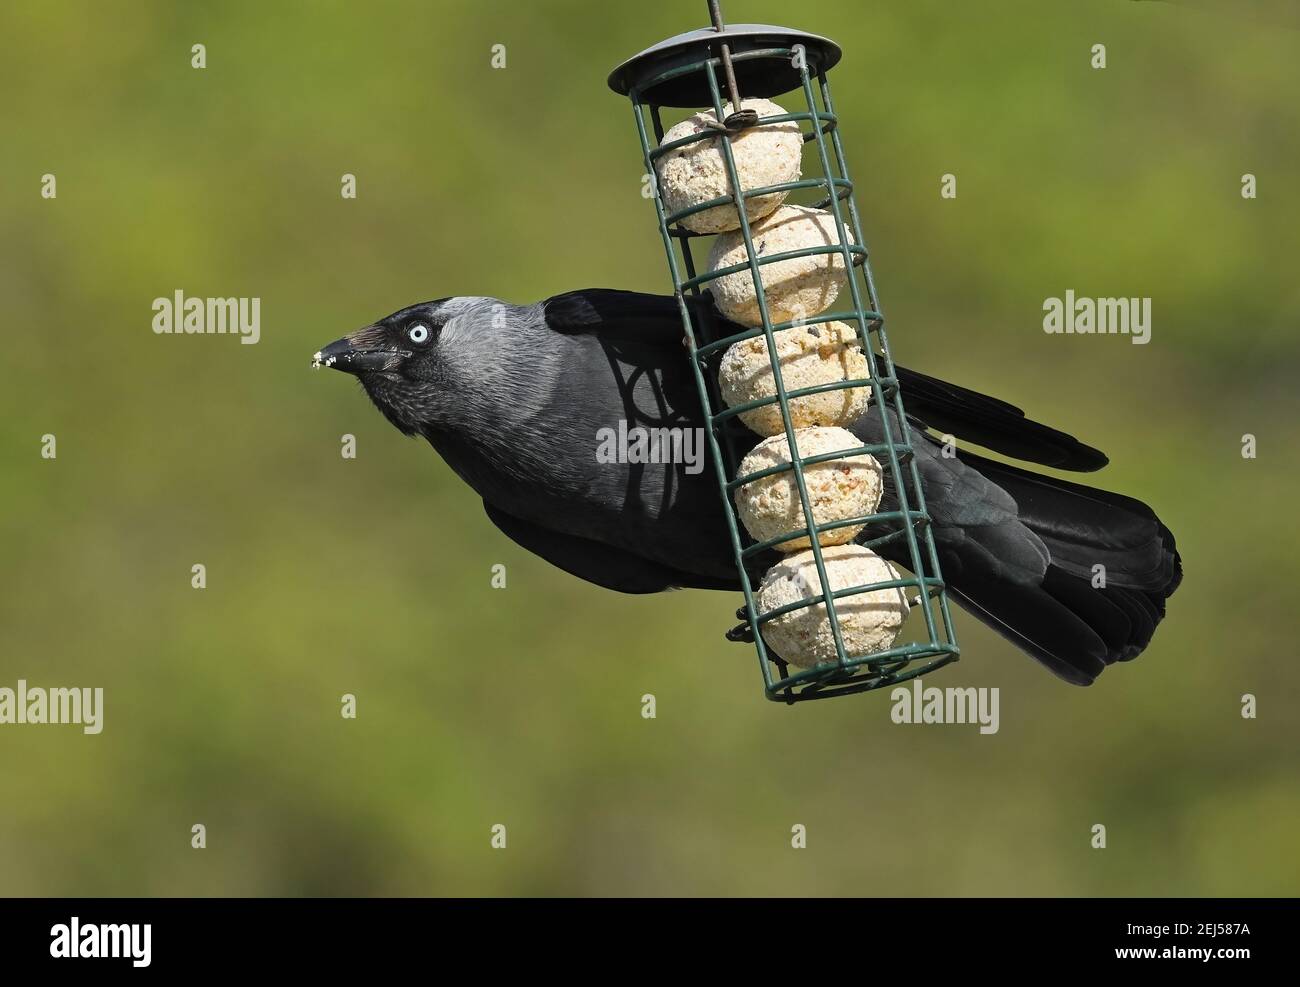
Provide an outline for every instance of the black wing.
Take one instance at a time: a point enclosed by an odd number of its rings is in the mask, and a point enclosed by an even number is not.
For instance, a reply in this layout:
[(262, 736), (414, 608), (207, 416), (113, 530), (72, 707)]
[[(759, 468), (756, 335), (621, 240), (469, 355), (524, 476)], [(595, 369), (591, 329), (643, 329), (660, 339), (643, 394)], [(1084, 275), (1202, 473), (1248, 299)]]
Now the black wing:
[(542, 303), (547, 324), (554, 330), (565, 334), (594, 333), (608, 338), (680, 345), (684, 337), (678, 304), (675, 298), (613, 289), (584, 289), (551, 297)]
[(555, 531), (516, 517), (495, 507), (485, 500), (484, 506), (489, 519), (516, 544), (574, 576), (603, 587), (628, 594), (649, 594), (675, 588), (739, 589), (739, 580), (704, 576), (677, 570), (609, 544)]
[(1071, 435), (1029, 419), (1021, 409), (1003, 401), (895, 364), (901, 396), (907, 412), (937, 431), (949, 434), (1019, 460), (1070, 471), (1091, 472), (1106, 466), (1109, 460), (1101, 451), (1080, 442)]
[[(1087, 472), (1102, 468), (1109, 461), (1101, 451), (1084, 444), (1068, 434), (1027, 418), (1021, 409), (1005, 401), (896, 365), (896, 371), (907, 412), (937, 431), (1023, 461), (1064, 470)], [(555, 296), (542, 303), (547, 323), (556, 331), (568, 334), (593, 333), (612, 339), (680, 346), (682, 339), (679, 304), (674, 297), (610, 289), (586, 289)], [(725, 320), (711, 312), (719, 334), (728, 335), (744, 331), (743, 327)], [(693, 312), (700, 303), (690, 298), (687, 303)]]

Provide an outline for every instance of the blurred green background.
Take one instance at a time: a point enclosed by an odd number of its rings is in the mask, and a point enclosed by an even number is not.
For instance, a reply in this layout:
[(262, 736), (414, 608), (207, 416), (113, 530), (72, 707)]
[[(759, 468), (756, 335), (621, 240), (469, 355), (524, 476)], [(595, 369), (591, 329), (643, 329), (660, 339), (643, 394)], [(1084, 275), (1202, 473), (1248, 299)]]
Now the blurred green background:
[[(893, 725), (886, 693), (787, 708), (764, 701), (753, 650), (722, 641), (738, 597), (699, 591), (626, 598), (574, 580), (514, 547), (485, 519), (479, 500), (424, 444), (402, 439), (343, 376), (308, 372), (318, 346), (411, 302), (459, 293), (528, 301), (587, 285), (664, 292), (668, 282), (628, 103), (605, 89), (606, 72), (637, 49), (705, 22), (700, 0), (618, 6), (585, 2), (18, 3), (0, 9), (0, 284), (4, 324), (0, 433), (0, 685), (103, 686), (106, 729), (92, 738), (73, 726), (0, 726), (0, 893), (11, 895), (451, 894), (1279, 895), (1300, 893), (1294, 490), (1298, 433), (1300, 34), (1272, 3), (727, 1), (730, 20), (788, 24), (835, 37), (847, 54), (831, 77), (897, 359), (998, 395), (1108, 451), (1113, 465), (1087, 481), (1148, 500), (1177, 535), (1188, 575), (1148, 653), (1085, 690), (1068, 687), (960, 613), (962, 659), (930, 684), (1001, 687), (1001, 731)], [(1065, 292), (1153, 297), (1153, 341), (1044, 335), (1041, 302)], [(151, 300), (174, 292), (262, 298), (262, 341), (153, 335)], [(958, 199), (939, 198), (940, 175), (958, 175)], [(58, 460), (39, 457), (41, 434), (57, 434)], [(1240, 197), (1242, 173), (1258, 175), (1259, 199)], [(357, 200), (339, 197), (341, 174), (358, 176)], [(358, 719), (340, 718), (341, 694), (358, 696)], [(494, 823), (508, 826), (508, 850), (489, 848)], [(357, 460), (340, 458), (341, 434), (358, 436)], [(190, 589), (193, 563), (208, 566), (208, 589)], [(789, 848), (794, 823), (808, 827), (808, 850)], [(208, 827), (208, 849), (190, 849), (192, 824)], [(1089, 67), (1092, 44), (1107, 44), (1108, 68)], [(1108, 849), (1089, 847), (1093, 824), (1108, 826)], [(1245, 432), (1259, 437), (1256, 461), (1239, 454)], [(1246, 692), (1258, 696), (1258, 720), (1239, 715)], [(39, 196), (44, 173), (57, 175), (57, 200)], [(493, 564), (507, 565), (508, 588), (490, 588)], [(640, 717), (645, 692), (657, 695), (658, 719)], [(490, 68), (492, 45), (506, 44), (507, 68)], [(207, 45), (207, 69), (189, 67), (197, 42)]]

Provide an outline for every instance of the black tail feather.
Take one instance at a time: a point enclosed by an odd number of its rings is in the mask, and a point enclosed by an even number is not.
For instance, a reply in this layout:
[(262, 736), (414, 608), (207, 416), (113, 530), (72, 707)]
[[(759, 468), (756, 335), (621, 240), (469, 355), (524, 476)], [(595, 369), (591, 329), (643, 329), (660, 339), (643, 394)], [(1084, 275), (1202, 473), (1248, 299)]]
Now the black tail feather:
[(1011, 495), (1018, 505), (1019, 521), (1045, 544), (1051, 558), (1040, 584), (1031, 586), (975, 576), (954, 587), (954, 596), (984, 622), (1065, 679), (1078, 684), (1090, 684), (1108, 664), (1135, 659), (1147, 647), (1166, 610), (1166, 601), (1182, 582), (1181, 562), (1173, 535), (1148, 506), (1132, 498), (1033, 473), (977, 456), (961, 455), (960, 459)]

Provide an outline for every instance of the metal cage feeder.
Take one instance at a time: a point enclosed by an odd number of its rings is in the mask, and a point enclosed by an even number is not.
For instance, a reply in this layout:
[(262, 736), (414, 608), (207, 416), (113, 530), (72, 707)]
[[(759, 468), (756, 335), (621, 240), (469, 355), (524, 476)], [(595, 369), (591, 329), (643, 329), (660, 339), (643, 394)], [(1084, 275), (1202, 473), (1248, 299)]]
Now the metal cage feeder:
[[(843, 52), (832, 40), (795, 30), (767, 25), (724, 25), (716, 2), (708, 4), (714, 27), (692, 31), (661, 42), (619, 65), (608, 78), (610, 87), (631, 102), (683, 328), (744, 597), (742, 624), (726, 636), (755, 643), (768, 699), (789, 703), (874, 690), (917, 677), (958, 659), (959, 650), (887, 338), (827, 76)], [(665, 153), (689, 143), (719, 137), (731, 191), (742, 189), (731, 147), (731, 135), (751, 126), (798, 120), (805, 144), (815, 143), (821, 176), (740, 191), (741, 198), (819, 189), (825, 196), (811, 205), (833, 215), (839, 243), (757, 256), (746, 211), (733, 193), (667, 214), (658, 185), (656, 163)], [(870, 385), (872, 398), (866, 413), (880, 417), (884, 442), (816, 456), (799, 455), (789, 404), (792, 399), (824, 391)], [(815, 325), (834, 321), (855, 325), (870, 376), (787, 390), (783, 382), (774, 334), (797, 325)], [(873, 455), (893, 481), (898, 507), (866, 516), (817, 524), (805, 484), (804, 469), (816, 463), (863, 454)], [(786, 322), (771, 322), (759, 267), (812, 254), (841, 254), (852, 306)], [(867, 655), (847, 652), (834, 602), (862, 593), (898, 587), (910, 596), (911, 609), (922, 612), (926, 636)], [(860, 523), (873, 536), (855, 540), (869, 549), (895, 540), (906, 543), (909, 577), (835, 590), (828, 579), (818, 532)], [(822, 591), (768, 612), (758, 612), (747, 563), (789, 538), (807, 536)], [(756, 544), (738, 521), (732, 495), (742, 485), (781, 471), (793, 471), (804, 514), (805, 527)], [(835, 647), (836, 661), (795, 671), (763, 641), (762, 625), (790, 611), (823, 605)], [(765, 335), (776, 395), (727, 408), (708, 364), (732, 344)], [(736, 206), (747, 262), (698, 274), (690, 244), (700, 235), (680, 225), (683, 218), (722, 205)], [(767, 404), (778, 404), (792, 462), (738, 477), (738, 445), (752, 439), (737, 415)], [(704, 289), (712, 280), (749, 268), (762, 325), (721, 337)], [(661, 108), (712, 108), (719, 127), (664, 144)], [(806, 109), (762, 118), (742, 109), (741, 96), (770, 98), (801, 90)], [(896, 437), (885, 407), (894, 410), (903, 432)], [(723, 118), (724, 85), (735, 113)], [(857, 241), (846, 234), (846, 211)]]

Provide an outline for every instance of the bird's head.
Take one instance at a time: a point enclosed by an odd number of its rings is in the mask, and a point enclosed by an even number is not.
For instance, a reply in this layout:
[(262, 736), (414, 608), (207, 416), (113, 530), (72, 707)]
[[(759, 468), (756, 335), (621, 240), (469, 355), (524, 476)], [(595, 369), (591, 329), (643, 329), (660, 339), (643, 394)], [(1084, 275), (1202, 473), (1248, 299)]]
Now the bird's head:
[(449, 411), (456, 390), (450, 377), (451, 369), (445, 354), (451, 346), (449, 324), (465, 310), (468, 299), (444, 298), (407, 307), (323, 347), (312, 358), (312, 368), (327, 367), (356, 376), (373, 402), (391, 423), (408, 435), (417, 433), (424, 426), (437, 424)]

